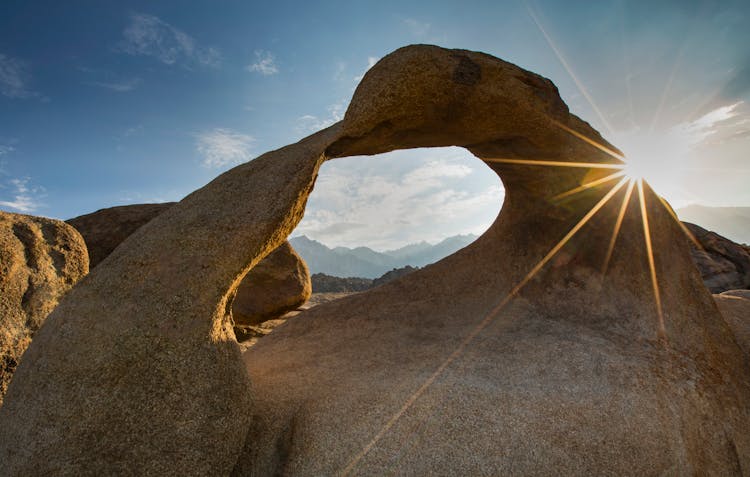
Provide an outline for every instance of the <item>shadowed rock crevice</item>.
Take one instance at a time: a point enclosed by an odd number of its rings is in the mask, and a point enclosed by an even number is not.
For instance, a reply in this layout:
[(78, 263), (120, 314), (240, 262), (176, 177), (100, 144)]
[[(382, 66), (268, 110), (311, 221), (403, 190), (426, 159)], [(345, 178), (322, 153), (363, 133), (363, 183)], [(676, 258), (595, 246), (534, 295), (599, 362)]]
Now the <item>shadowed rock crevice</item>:
[[(584, 474), (661, 474), (671, 472), (731, 474), (750, 466), (748, 363), (693, 266), (680, 228), (647, 185), (626, 200), (626, 188), (613, 189), (615, 181), (560, 201), (561, 194), (612, 173), (606, 167), (620, 165), (615, 149), (586, 123), (570, 115), (551, 82), (486, 54), (421, 45), (398, 49), (370, 69), (358, 87), (342, 122), (223, 174), (135, 232), (60, 303), (29, 348), (0, 412), (0, 455), (11, 475), (48, 472), (108, 474), (127, 468), (133, 473), (270, 475), (281, 468), (286, 475), (380, 474), (391, 468), (414, 474)], [(286, 322), (240, 358), (226, 319), (226, 302), (247, 272), (286, 239), (300, 219), (320, 164), (332, 156), (371, 155), (398, 148), (464, 146), (501, 176), (507, 193), (495, 224), (473, 244), (439, 262), (367, 292), (313, 308)], [(606, 275), (601, 270), (622, 202), (628, 205)], [(641, 209), (647, 212), (654, 262), (647, 257)], [(466, 65), (458, 83), (453, 76), (463, 57), (480, 68), (476, 77)], [(541, 161), (588, 162), (588, 167), (541, 166)], [(659, 282), (655, 294), (650, 263)]]

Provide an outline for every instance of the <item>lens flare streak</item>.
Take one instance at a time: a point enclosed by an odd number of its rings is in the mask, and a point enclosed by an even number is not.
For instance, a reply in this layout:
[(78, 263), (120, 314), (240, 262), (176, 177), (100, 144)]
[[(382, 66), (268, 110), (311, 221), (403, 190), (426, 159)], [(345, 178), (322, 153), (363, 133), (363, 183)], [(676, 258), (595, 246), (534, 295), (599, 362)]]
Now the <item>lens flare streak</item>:
[(563, 193), (557, 195), (553, 197), (553, 200), (560, 200), (583, 191), (597, 186), (611, 181), (619, 177), (621, 177), (626, 174), (624, 171), (620, 171), (590, 182), (585, 183), (580, 186)]
[(612, 237), (611, 237), (602, 271), (602, 275), (606, 275), (620, 229), (631, 198), (635, 183), (634, 181), (630, 180), (619, 212), (616, 221)]
[(661, 339), (665, 339), (666, 335), (660, 294), (657, 277), (651, 238), (651, 233), (649, 224), (645, 197), (643, 187), (643, 181), (638, 179), (637, 184), (643, 230), (652, 285), (658, 318), (658, 334)]
[(568, 167), (576, 168), (599, 169), (613, 169), (620, 170), (624, 168), (624, 165), (620, 164), (597, 163), (575, 162), (557, 161), (539, 160), (517, 159), (495, 158), (482, 158), (484, 162), (537, 166), (545, 166)]
[(350, 474), (358, 464), (408, 410), (427, 390), (451, 363), (459, 357), (480, 332), (493, 322), (497, 315), (518, 293), (562, 248), (623, 186), (629, 179), (623, 178), (594, 206), (587, 213), (531, 270), (482, 320), (472, 331), (409, 398), (405, 401), (401, 408), (387, 421), (381, 429), (361, 451), (355, 455), (339, 475), (346, 476)]
[(554, 119), (551, 119), (552, 123), (566, 132), (583, 141), (616, 159), (623, 161), (625, 161), (625, 157), (620, 153), (588, 137), (560, 122)]

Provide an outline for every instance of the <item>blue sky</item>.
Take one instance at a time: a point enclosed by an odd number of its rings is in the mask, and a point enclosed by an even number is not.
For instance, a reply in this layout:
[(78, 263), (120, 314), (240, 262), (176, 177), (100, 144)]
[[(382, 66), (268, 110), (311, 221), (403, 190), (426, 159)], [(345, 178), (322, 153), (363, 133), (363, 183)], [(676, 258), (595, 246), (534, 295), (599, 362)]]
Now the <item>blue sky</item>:
[[(121, 204), (177, 200), (232, 166), (299, 139), (341, 118), (360, 77), (377, 59), (405, 44), (422, 43), (484, 51), (551, 78), (574, 113), (584, 118), (629, 155), (645, 159), (651, 184), (677, 207), (691, 203), (750, 206), (750, 4), (745, 1), (577, 1), (407, 2), (87, 1), (52, 2), (5, 0), (0, 13), (0, 209), (63, 218)], [(339, 159), (325, 164), (299, 231), (330, 245), (367, 245), (383, 250), (421, 239), (433, 241), (459, 233), (479, 233), (494, 219), (502, 199), (502, 185), (486, 166), (458, 148), (399, 152), (368, 158)]]

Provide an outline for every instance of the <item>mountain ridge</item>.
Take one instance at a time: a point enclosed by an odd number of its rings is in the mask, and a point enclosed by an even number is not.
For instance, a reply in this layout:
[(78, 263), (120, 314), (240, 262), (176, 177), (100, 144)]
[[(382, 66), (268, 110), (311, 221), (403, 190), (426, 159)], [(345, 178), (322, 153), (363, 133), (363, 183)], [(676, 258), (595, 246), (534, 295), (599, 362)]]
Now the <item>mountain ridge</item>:
[(471, 234), (451, 236), (433, 245), (423, 241), (398, 248), (381, 252), (362, 246), (351, 248), (339, 246), (331, 248), (322, 243), (303, 235), (288, 239), (293, 247), (302, 257), (310, 269), (311, 274), (319, 273), (339, 277), (357, 277), (375, 279), (394, 269), (402, 268), (407, 266), (420, 267), (433, 263), (453, 253), (474, 241), (478, 236)]

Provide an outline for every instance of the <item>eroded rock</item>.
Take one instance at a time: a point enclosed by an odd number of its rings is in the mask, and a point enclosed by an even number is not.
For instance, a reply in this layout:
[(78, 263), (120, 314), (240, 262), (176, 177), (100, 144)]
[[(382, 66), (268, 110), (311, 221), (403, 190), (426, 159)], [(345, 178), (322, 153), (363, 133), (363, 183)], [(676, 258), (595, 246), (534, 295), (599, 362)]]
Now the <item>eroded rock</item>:
[[(264, 321), (277, 318), (305, 303), (311, 293), (310, 275), (306, 265), (288, 242), (284, 242), (248, 273), (238, 288), (233, 302), (232, 311), (235, 322), (240, 325), (254, 325)], [(91, 267), (95, 266), (103, 260), (121, 243), (141, 227), (172, 206), (174, 202), (151, 204), (139, 204), (115, 207), (104, 209), (68, 220), (82, 235), (92, 257)], [(240, 340), (241, 330), (234, 329)]]
[[(561, 198), (561, 194), (612, 173), (620, 164), (616, 150), (587, 124), (570, 114), (550, 81), (485, 54), (423, 45), (402, 48), (382, 59), (364, 76), (341, 123), (226, 172), (140, 229), (62, 301), (35, 338), (0, 411), (0, 454), (8, 473), (132, 473), (271, 475), (381, 474), (390, 470), (411, 474), (660, 474), (674, 472), (732, 475), (750, 467), (750, 372), (743, 354), (692, 264), (680, 227), (648, 187), (614, 189), (615, 180)], [(507, 188), (503, 209), (492, 227), (471, 245), (437, 263), (375, 289), (315, 307), (287, 321), (244, 354), (244, 366), (226, 320), (227, 301), (247, 271), (283, 242), (298, 222), (322, 161), (349, 154), (374, 154), (402, 147), (465, 146), (498, 174)], [(627, 206), (616, 241), (611, 240), (622, 202)], [(554, 166), (555, 161), (590, 163), (585, 167)], [(656, 253), (648, 259), (644, 228)]]
[(732, 330), (736, 338), (739, 345), (750, 360), (750, 290), (733, 290), (714, 295), (714, 299), (719, 309)]
[(74, 227), (82, 236), (88, 248), (91, 268), (95, 267), (110, 254), (123, 241), (139, 228), (172, 206), (175, 202), (140, 204), (113, 207), (103, 209), (67, 220), (66, 222)]
[(0, 406), (15, 369), (35, 333), (64, 294), (88, 272), (88, 258), (85, 245), (79, 234), (71, 227), (60, 221), (38, 217), (9, 213), (0, 211)]
[(265, 321), (277, 318), (290, 311), (296, 309), (305, 303), (310, 297), (312, 293), (311, 279), (308, 268), (303, 260), (294, 250), (288, 242), (284, 242), (248, 273), (239, 286), (232, 307), (232, 313), (235, 323), (239, 325), (255, 325)]
[(718, 234), (691, 223), (685, 223), (685, 225), (695, 238), (702, 248), (691, 246), (691, 255), (706, 285), (712, 293), (720, 293), (728, 290), (750, 288), (750, 251), (743, 246), (732, 241)]

